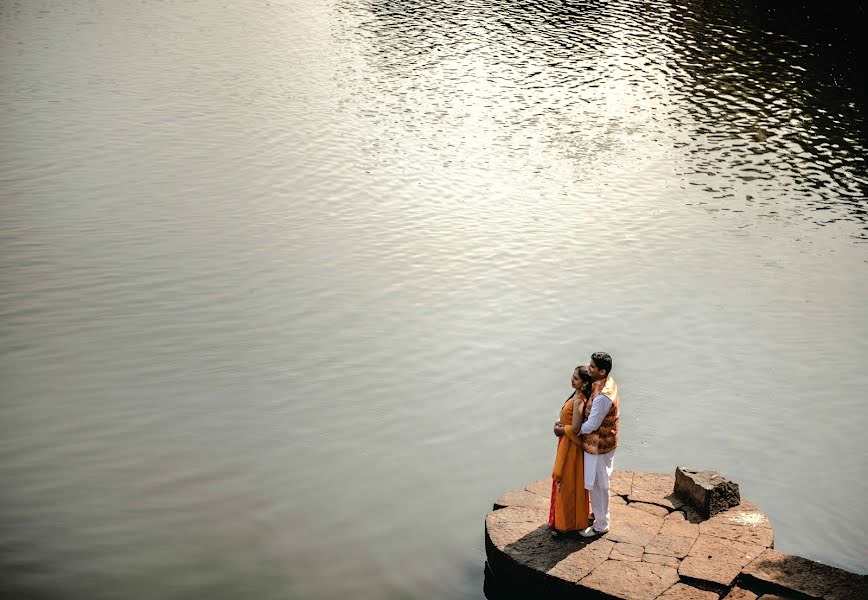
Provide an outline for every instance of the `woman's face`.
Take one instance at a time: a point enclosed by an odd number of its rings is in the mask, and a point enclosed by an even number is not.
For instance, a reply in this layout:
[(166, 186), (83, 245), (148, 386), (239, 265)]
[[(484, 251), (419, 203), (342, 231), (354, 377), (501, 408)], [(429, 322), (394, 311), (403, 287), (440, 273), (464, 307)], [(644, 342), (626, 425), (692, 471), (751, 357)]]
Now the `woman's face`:
[(583, 384), (583, 383), (580, 377), (578, 367), (573, 371), (571, 383), (573, 389), (580, 390)]

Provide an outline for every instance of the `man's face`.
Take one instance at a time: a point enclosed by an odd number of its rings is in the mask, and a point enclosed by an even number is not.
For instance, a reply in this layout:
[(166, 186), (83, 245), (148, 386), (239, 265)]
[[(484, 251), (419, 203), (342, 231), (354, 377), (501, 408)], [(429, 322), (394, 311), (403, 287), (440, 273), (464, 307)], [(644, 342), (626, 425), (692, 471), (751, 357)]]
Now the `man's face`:
[(588, 368), (591, 378), (596, 381), (600, 379), (604, 376), (604, 372), (597, 368), (597, 367), (593, 360), (591, 360), (588, 366)]

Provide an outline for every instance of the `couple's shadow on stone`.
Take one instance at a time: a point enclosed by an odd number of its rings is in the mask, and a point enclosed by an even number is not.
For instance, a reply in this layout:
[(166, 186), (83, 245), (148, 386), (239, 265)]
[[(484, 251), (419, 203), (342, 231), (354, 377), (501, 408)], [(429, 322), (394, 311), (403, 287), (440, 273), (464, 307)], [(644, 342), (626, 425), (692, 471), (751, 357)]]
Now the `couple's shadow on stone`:
[[(583, 550), (595, 543), (595, 547), (586, 550), (597, 556), (592, 559), (595, 563), (605, 559), (614, 543), (598, 538), (583, 538), (577, 533), (553, 538), (547, 525), (543, 524), (515, 541), (505, 546), (503, 555), (511, 564), (504, 566), (509, 575), (508, 580), (495, 575), (490, 566), (486, 563), (484, 592), (487, 600), (505, 600), (520, 599), (541, 595), (548, 598), (571, 597), (575, 598), (590, 597), (580, 593), (569, 580), (577, 578), (589, 570)], [(564, 561), (573, 554), (573, 559)], [(530, 597), (528, 591), (534, 592)]]
[(523, 565), (547, 574), (555, 566), (570, 555), (587, 546), (598, 538), (582, 538), (577, 532), (566, 535), (562, 534), (557, 538), (552, 538), (551, 531), (547, 525), (544, 524), (504, 548), (509, 556), (521, 556)]

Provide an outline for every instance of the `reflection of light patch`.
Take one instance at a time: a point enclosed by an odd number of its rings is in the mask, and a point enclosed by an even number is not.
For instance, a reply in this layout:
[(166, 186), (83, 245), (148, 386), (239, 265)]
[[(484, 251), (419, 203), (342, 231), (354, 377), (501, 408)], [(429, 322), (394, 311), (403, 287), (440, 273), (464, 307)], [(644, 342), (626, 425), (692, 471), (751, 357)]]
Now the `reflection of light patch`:
[(766, 521), (766, 517), (761, 512), (741, 512), (729, 516), (727, 520), (736, 525), (755, 526), (762, 524)]

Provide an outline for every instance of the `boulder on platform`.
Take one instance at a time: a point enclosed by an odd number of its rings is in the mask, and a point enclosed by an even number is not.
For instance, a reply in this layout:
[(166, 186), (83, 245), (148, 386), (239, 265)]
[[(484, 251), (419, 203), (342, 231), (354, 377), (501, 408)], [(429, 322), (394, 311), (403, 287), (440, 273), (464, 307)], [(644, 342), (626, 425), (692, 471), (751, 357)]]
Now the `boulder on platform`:
[(707, 470), (696, 471), (680, 467), (676, 467), (674, 493), (696, 510), (706, 519), (739, 504), (740, 500), (739, 485), (724, 478), (717, 471)]

